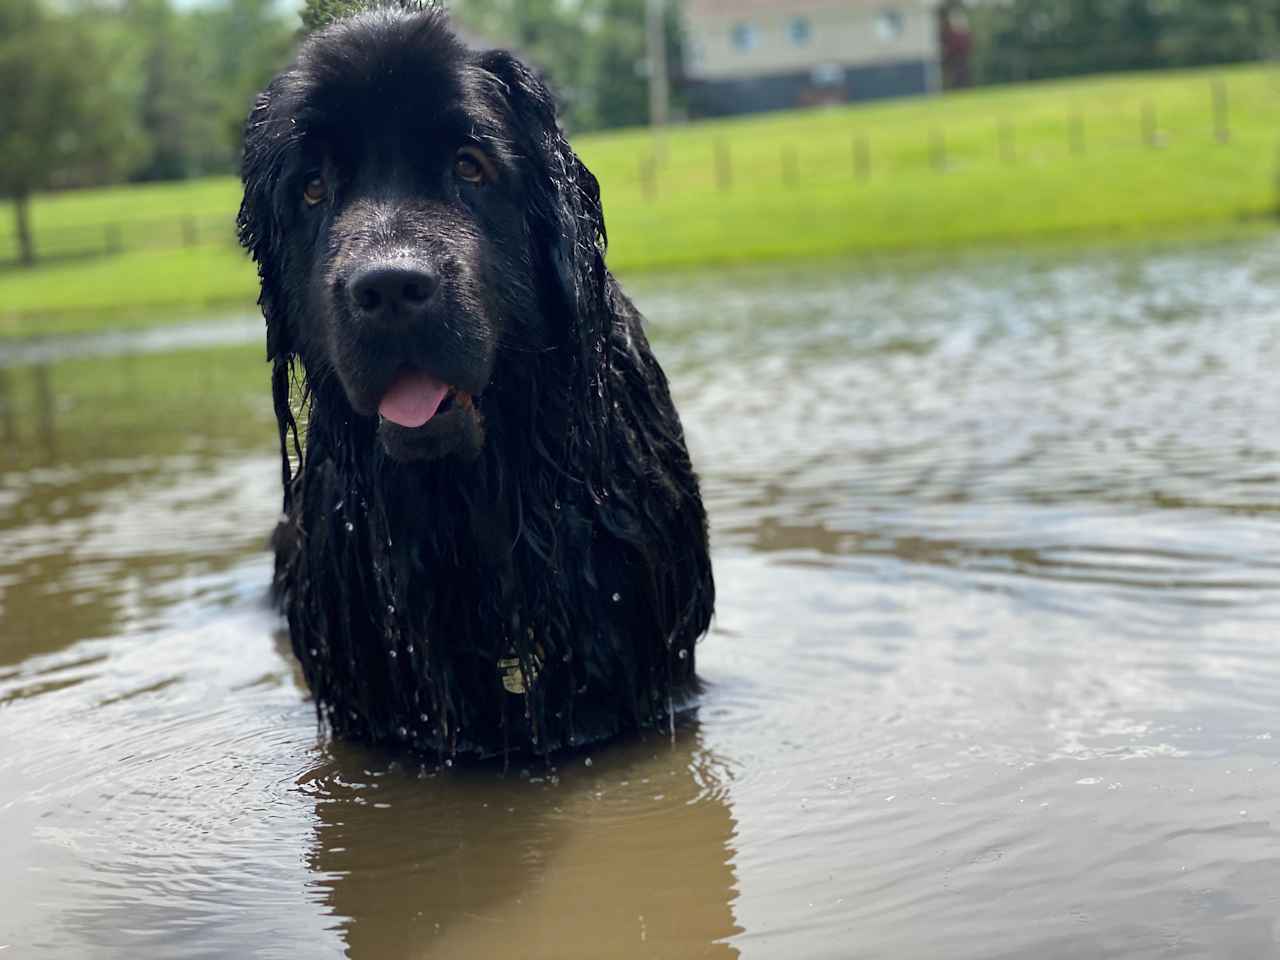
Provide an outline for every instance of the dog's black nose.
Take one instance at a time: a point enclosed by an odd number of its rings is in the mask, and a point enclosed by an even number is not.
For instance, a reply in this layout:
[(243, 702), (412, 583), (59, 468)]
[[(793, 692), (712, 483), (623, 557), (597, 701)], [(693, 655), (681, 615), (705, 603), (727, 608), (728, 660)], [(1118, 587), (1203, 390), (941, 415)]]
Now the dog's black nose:
[(400, 264), (374, 264), (358, 270), (350, 279), (347, 286), (349, 296), (356, 315), (368, 321), (395, 323), (409, 322), (422, 318), (437, 287), (437, 279), (434, 273), (421, 266)]

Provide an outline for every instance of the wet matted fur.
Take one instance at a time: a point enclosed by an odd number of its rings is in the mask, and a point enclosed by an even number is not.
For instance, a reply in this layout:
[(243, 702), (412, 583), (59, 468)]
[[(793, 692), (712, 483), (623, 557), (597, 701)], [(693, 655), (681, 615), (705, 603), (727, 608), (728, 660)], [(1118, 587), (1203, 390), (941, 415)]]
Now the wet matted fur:
[(276, 584), (296, 652), (323, 718), (337, 735), (446, 755), (552, 750), (648, 727), (665, 728), (694, 680), (694, 644), (708, 627), (715, 601), (704, 509), (665, 377), (649, 348), (640, 316), (604, 265), (605, 229), (597, 181), (570, 148), (558, 124), (552, 95), (533, 72), (508, 52), (470, 52), (456, 40), (439, 10), (372, 10), (331, 25), (305, 41), (295, 62), (260, 95), (246, 125), (239, 233), (258, 265), (282, 458), (285, 515), (276, 536)]

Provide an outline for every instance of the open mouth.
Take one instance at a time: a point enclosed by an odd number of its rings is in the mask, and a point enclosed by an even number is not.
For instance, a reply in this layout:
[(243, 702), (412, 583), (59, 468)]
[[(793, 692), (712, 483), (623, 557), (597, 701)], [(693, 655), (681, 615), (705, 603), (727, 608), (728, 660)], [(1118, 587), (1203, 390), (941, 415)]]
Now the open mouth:
[(433, 419), (457, 407), (471, 407), (474, 401), (471, 395), (423, 371), (406, 369), (400, 372), (391, 383), (379, 404), (378, 413), (382, 419), (408, 429), (419, 429)]

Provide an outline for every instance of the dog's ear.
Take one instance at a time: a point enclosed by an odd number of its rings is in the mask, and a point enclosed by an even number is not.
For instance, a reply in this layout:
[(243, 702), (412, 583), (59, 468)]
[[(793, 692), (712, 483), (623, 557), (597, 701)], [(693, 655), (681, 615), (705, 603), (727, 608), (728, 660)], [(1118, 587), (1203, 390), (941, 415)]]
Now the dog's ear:
[(601, 300), (604, 286), (604, 256), (607, 240), (598, 182), (570, 146), (559, 123), (553, 94), (533, 70), (507, 51), (491, 51), (481, 55), (478, 65), (498, 81), (521, 152), (527, 164), (531, 233), (536, 244), (545, 251), (566, 306), (579, 321), (597, 312), (594, 308)]
[(301, 458), (297, 427), (290, 403), (291, 366), (296, 349), (290, 330), (283, 286), (283, 234), (276, 198), (276, 189), (290, 135), (288, 126), (273, 117), (273, 100), (278, 91), (278, 79), (258, 96), (246, 122), (241, 172), (244, 192), (237, 218), (237, 232), (240, 243), (249, 251), (257, 265), (260, 282), (259, 302), (267, 325), (267, 358), (272, 364), (272, 392), (279, 433), (285, 513), (289, 512), (293, 492), (292, 473), (288, 440), (292, 439), (293, 449), (299, 462)]
[(259, 94), (245, 124), (241, 174), (244, 191), (237, 218), (238, 240), (250, 253), (257, 266), (260, 282), (259, 302), (266, 321), (268, 360), (289, 360), (295, 351), (283, 295), (281, 271), (283, 267), (282, 233), (279, 212), (276, 208), (276, 188), (290, 134), (289, 129), (273, 116), (273, 102), (277, 94), (278, 81)]

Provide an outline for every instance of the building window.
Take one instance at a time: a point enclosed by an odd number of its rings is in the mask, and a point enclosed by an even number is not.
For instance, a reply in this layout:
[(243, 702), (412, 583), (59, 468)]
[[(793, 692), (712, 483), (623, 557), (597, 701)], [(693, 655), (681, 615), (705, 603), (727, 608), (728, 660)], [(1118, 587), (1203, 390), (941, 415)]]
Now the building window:
[(812, 32), (811, 22), (805, 17), (795, 17), (789, 22), (788, 29), (788, 33), (793, 44), (797, 46), (803, 46), (808, 44), (811, 38)]
[(884, 9), (877, 14), (875, 24), (876, 33), (880, 40), (886, 42), (891, 42), (901, 38), (905, 28), (904, 18), (902, 12), (896, 9)]
[(731, 32), (731, 38), (732, 46), (740, 52), (748, 52), (758, 47), (759, 39), (758, 33), (754, 25), (743, 22), (734, 25)]

